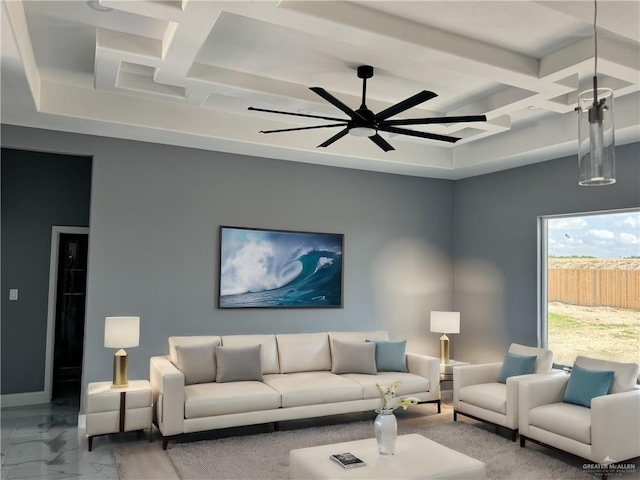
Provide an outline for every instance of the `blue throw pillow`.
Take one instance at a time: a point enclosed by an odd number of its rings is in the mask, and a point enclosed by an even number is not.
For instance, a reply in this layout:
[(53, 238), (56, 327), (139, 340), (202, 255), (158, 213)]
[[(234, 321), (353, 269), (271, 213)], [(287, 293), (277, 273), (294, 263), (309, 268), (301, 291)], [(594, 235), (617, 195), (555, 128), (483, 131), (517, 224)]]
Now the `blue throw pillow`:
[(566, 391), (562, 402), (575, 404), (590, 408), (592, 398), (608, 394), (614, 375), (614, 371), (608, 371), (590, 370), (574, 365), (571, 372)]
[(406, 359), (405, 355), (406, 351), (406, 340), (402, 341), (376, 341), (375, 355), (376, 367), (378, 372), (386, 371), (407, 372)]
[(537, 356), (527, 356), (519, 355), (507, 352), (502, 367), (498, 380), (501, 383), (506, 383), (507, 377), (531, 374), (534, 370)]

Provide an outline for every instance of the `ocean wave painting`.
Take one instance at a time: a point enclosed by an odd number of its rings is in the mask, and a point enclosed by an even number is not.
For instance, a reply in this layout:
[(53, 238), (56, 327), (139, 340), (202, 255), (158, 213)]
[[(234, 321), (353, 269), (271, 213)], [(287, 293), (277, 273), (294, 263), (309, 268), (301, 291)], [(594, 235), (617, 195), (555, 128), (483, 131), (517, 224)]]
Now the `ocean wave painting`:
[(342, 293), (343, 235), (243, 228), (222, 226), (220, 230), (220, 259), (219, 308), (276, 307), (342, 307)]

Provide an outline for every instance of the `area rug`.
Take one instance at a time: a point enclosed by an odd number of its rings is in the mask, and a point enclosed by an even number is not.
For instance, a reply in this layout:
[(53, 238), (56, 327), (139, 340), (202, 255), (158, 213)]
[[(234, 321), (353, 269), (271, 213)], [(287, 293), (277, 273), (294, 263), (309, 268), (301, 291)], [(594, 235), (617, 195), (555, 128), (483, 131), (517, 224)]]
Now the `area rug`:
[[(288, 479), (289, 450), (373, 437), (372, 421), (360, 422), (300, 429), (193, 442), (171, 444), (167, 452), (182, 480), (196, 479), (247, 480)], [(585, 480), (595, 478), (583, 471), (581, 462), (555, 458), (559, 455), (535, 445), (523, 449), (515, 442), (496, 434), (485, 425), (473, 425), (462, 422), (452, 422), (447, 424), (429, 425), (408, 425), (399, 427), (399, 434), (417, 433), (448, 447), (484, 462), (487, 466), (489, 479), (502, 480)]]

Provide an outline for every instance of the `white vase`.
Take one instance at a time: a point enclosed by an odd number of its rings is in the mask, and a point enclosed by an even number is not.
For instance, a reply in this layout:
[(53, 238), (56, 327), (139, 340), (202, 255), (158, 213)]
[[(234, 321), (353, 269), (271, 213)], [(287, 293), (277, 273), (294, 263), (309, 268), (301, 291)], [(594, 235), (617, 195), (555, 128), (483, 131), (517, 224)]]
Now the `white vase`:
[(378, 449), (380, 455), (394, 455), (397, 435), (397, 420), (392, 410), (375, 410), (378, 414), (374, 422), (374, 428)]

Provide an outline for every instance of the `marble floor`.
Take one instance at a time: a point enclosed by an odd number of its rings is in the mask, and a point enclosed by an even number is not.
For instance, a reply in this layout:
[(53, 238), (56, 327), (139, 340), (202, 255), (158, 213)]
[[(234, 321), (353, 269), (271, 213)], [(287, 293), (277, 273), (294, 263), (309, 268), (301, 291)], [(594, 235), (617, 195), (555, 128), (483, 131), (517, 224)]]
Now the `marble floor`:
[(130, 432), (113, 435), (95, 437), (93, 444), (93, 451), (89, 452), (84, 427), (81, 421), (79, 426), (79, 406), (76, 402), (65, 399), (47, 404), (17, 407), (2, 408), (0, 412), (1, 428), (0, 449), (1, 463), (0, 472), (2, 480), (25, 479), (107, 479), (113, 480), (118, 478), (112, 452), (116, 448), (140, 441), (139, 433)]

